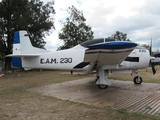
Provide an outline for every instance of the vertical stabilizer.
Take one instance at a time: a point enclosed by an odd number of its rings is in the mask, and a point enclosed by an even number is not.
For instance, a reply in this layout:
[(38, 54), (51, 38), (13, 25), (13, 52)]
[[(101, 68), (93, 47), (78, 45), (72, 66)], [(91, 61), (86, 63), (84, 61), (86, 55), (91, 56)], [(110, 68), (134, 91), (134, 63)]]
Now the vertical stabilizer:
[(13, 47), (13, 54), (21, 54), (20, 47), (20, 41), (19, 32), (15, 32), (14, 34)]
[(27, 32), (23, 30), (22, 31), (18, 31), (14, 33), (13, 49), (13, 53), (12, 55), (8, 55), (12, 57), (12, 65), (16, 67), (21, 67), (23, 66), (22, 64), (23, 62), (22, 59), (23, 61), (22, 57), (34, 57), (39, 55), (43, 53), (49, 52), (51, 52), (44, 49), (33, 47), (29, 38), (29, 36)]
[(14, 40), (13, 49), (13, 53), (14, 55), (23, 54), (21, 55), (25, 54), (29, 54), (27, 55), (33, 54), (37, 54), (39, 53), (50, 52), (44, 49), (33, 47), (29, 38), (29, 36), (27, 32), (23, 30), (22, 31), (18, 31), (14, 33)]

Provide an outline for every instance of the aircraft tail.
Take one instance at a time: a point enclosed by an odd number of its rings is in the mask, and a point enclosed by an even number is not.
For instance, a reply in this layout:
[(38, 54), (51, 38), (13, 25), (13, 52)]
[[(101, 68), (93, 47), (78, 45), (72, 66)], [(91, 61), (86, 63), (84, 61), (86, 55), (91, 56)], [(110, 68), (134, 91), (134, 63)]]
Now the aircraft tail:
[(50, 52), (44, 49), (33, 47), (29, 38), (29, 36), (27, 32), (23, 30), (24, 31), (18, 31), (14, 33), (14, 37), (13, 48), (13, 55), (23, 55), (21, 56), (26, 55), (33, 55), (46, 52)]
[(23, 30), (22, 31), (18, 31), (14, 33), (13, 49), (13, 53), (12, 54), (7, 56), (8, 57), (12, 57), (12, 66), (18, 67), (22, 67), (22, 57), (38, 57), (41, 53), (50, 52), (44, 49), (33, 47), (29, 38), (29, 36), (27, 32)]

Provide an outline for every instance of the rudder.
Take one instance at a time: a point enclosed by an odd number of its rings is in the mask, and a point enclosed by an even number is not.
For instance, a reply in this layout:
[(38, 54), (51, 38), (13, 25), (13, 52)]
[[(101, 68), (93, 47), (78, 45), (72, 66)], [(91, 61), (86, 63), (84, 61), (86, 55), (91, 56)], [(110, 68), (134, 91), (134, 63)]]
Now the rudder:
[[(15, 32), (14, 33), (13, 46), (13, 53), (14, 55), (19, 54), (21, 54), (20, 47), (20, 38), (19, 31)], [(22, 68), (22, 64), (21, 57), (12, 57), (12, 66), (17, 67), (18, 67)]]

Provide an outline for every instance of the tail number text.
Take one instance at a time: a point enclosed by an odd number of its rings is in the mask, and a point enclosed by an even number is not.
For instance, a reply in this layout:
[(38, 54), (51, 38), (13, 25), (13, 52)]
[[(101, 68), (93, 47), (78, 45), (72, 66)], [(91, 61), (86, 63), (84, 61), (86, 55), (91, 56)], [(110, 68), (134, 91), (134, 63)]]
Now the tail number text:
[(60, 63), (63, 64), (68, 63), (72, 63), (72, 58), (61, 58), (58, 60), (55, 58), (41, 58), (40, 61), (41, 64), (56, 64)]

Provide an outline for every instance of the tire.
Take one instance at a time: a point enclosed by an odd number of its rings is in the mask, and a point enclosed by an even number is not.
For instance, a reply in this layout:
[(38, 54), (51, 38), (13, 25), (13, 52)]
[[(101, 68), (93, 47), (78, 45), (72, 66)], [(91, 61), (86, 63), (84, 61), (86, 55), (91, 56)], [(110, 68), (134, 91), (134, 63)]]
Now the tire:
[(133, 79), (133, 80), (135, 84), (141, 84), (142, 82), (142, 78), (137, 76)]
[(107, 85), (99, 85), (97, 86), (101, 89), (105, 89), (109, 86)]

